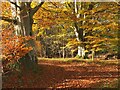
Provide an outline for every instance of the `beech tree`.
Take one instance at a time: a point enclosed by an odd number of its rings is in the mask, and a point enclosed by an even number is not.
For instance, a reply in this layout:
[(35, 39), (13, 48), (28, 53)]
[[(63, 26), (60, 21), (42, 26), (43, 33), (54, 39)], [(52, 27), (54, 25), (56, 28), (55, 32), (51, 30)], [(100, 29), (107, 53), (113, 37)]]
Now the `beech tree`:
[[(96, 2), (78, 2), (74, 1), (76, 2), (67, 2), (63, 3), (55, 2), (46, 2), (37, 13), (34, 17), (38, 26), (39, 27), (37, 28), (42, 27), (44, 32), (45, 27), (49, 29), (53, 27), (57, 27), (62, 25), (66, 31), (70, 29), (71, 27), (71, 31), (74, 32), (73, 35), (76, 35), (76, 39), (75, 37), (70, 40), (69, 41), (67, 45), (66, 43), (66, 47), (68, 47), (73, 51), (71, 52), (76, 52), (77, 49), (78, 55), (78, 56), (83, 57), (85, 56), (85, 52), (87, 52), (89, 55), (92, 51), (93, 54), (95, 54), (95, 52), (100, 52), (108, 50), (107, 51), (109, 52), (116, 51), (117, 34), (118, 26), (118, 22), (117, 24), (118, 19), (114, 19), (118, 17), (117, 16), (118, 8), (117, 3), (113, 2), (100, 3)], [(40, 28), (38, 32), (41, 32)], [(65, 40), (68, 37), (64, 37)], [(77, 46), (78, 48), (75, 47)], [(68, 32), (67, 34), (69, 34)], [(42, 14), (39, 14), (40, 13)], [(112, 14), (109, 14), (110, 13)], [(54, 33), (54, 30), (53, 31)]]
[[(14, 28), (16, 32), (16, 35), (28, 36), (32, 36), (33, 38), (34, 34), (33, 36), (32, 26), (34, 22), (33, 18), (34, 14), (38, 11), (41, 6), (43, 5), (44, 1), (39, 2), (41, 3), (37, 3), (37, 4), (33, 9), (31, 6), (32, 1), (30, 2), (19, 2), (18, 0), (14, 1), (16, 0), (13, 1), (9, 0), (8, 1), (11, 5), (10, 9), (12, 10), (11, 13), (13, 13), (11, 17), (6, 17), (8, 16), (2, 15), (1, 14), (0, 19), (3, 20), (10, 22), (12, 22), (14, 24)], [(34, 64), (37, 60), (37, 56), (36, 55), (34, 45), (35, 47), (34, 41), (32, 38), (30, 41), (29, 39), (28, 45), (31, 46), (32, 46), (33, 50), (31, 51), (23, 57), (26, 64), (26, 65), (30, 64)], [(28, 63), (29, 62), (31, 63)]]

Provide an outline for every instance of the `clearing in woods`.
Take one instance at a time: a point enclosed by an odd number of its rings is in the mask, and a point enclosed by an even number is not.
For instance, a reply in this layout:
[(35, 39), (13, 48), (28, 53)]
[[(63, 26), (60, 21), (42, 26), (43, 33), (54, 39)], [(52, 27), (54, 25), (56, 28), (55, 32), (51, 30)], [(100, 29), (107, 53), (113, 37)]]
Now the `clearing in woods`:
[[(119, 88), (118, 82), (119, 80), (119, 73), (118, 69), (119, 67), (118, 62), (117, 60), (101, 61), (87, 61), (71, 60), (65, 61), (44, 59), (40, 59), (39, 62), (39, 71), (41, 72), (35, 73), (28, 72), (16, 73), (12, 73), (8, 75), (3, 77), (3, 88), (41, 88), (50, 88), (48, 89), (55, 88)], [(7, 78), (4, 78), (5, 77)]]

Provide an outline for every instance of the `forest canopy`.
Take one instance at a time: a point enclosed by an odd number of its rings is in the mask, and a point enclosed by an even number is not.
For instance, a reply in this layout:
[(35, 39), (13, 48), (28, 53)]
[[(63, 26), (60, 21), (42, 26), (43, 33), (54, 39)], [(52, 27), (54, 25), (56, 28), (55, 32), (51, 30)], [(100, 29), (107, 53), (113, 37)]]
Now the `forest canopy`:
[[(119, 3), (115, 2), (61, 2), (44, 2), (46, 1), (38, 2), (34, 1), (30, 2), (17, 2), (7, 1), (5, 2), (1, 2), (1, 6), (0, 10), (2, 13), (0, 14), (1, 22), (0, 26), (2, 27), (2, 42), (1, 42), (4, 49), (3, 50), (5, 58), (6, 59), (15, 57), (15, 58), (19, 59), (27, 56), (27, 59), (31, 59), (31, 61), (36, 61), (37, 57), (54, 58), (70, 58), (77, 57), (85, 59), (98, 57), (99, 58), (104, 57), (104, 59), (113, 59), (119, 58), (119, 33), (120, 33), (118, 25), (119, 23)], [(14, 53), (19, 52), (23, 52), (19, 50), (18, 51), (16, 50), (21, 47), (20, 46), (16, 47), (15, 46), (18, 42), (20, 38), (21, 45), (22, 48), (24, 45), (25, 54), (20, 56), (20, 53), (17, 57)], [(8, 47), (11, 47), (15, 52), (13, 53), (14, 52), (8, 53), (11, 50), (4, 50), (8, 48)], [(12, 39), (13, 40), (12, 42), (8, 41)], [(14, 39), (16, 41), (13, 43)], [(12, 44), (9, 46), (8, 44)], [(3, 37), (8, 37), (6, 38)]]

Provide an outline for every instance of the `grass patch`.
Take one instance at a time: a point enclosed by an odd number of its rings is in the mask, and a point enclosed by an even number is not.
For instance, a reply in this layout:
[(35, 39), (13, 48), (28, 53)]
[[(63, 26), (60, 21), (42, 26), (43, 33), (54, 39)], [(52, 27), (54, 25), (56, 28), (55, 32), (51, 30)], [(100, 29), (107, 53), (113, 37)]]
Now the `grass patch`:
[(108, 61), (104, 60), (101, 60), (97, 61), (92, 61), (96, 64), (107, 65), (119, 65), (119, 64), (118, 60), (106, 60)]
[(104, 82), (106, 83), (102, 82), (104, 83), (99, 87), (104, 88), (118, 88), (119, 83), (118, 85), (118, 79), (115, 79), (110, 82)]
[(65, 62), (68, 61), (72, 61), (77, 60), (75, 61), (80, 61), (80, 59), (76, 58), (38, 58), (38, 60), (48, 60), (57, 61), (61, 61)]
[(38, 60), (52, 61), (58, 61), (71, 63), (74, 62), (84, 62), (89, 64), (93, 64), (94, 62), (94, 64), (107, 65), (120, 65), (119, 61), (117, 60), (94, 60), (94, 61), (90, 59), (86, 59), (72, 58), (38, 58)]

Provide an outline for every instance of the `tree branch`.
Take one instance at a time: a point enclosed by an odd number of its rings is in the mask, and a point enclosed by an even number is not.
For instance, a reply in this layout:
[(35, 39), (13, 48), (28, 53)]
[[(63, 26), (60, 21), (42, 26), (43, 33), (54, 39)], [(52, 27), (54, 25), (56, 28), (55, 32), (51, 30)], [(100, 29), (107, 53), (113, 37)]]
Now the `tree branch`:
[(13, 19), (8, 18), (10, 17), (0, 16), (0, 20), (3, 20), (9, 22), (14, 22), (12, 23), (17, 24), (17, 20)]
[(33, 16), (42, 5), (43, 5), (44, 1), (39, 4), (39, 5), (32, 9), (31, 13), (32, 13)]
[(13, 4), (18, 8), (21, 10), (21, 7), (16, 4), (18, 3), (14, 2), (13, 2), (9, 0), (6, 1), (11, 2), (9, 3)]
[(43, 7), (41, 8), (44, 10), (50, 12), (61, 13), (61, 11), (58, 11), (47, 9)]
[(29, 8), (31, 4), (31, 3), (32, 2), (28, 2), (26, 3)]

